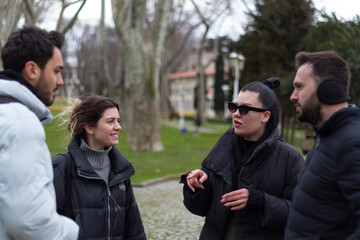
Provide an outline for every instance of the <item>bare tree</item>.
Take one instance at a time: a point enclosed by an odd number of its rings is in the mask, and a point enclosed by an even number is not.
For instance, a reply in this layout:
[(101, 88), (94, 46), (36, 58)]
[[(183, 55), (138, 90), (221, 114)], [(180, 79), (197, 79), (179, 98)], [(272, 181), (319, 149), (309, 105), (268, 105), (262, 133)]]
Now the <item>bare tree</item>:
[[(148, 9), (153, 9), (153, 14), (149, 16), (147, 7), (148, 1), (144, 0), (122, 1), (112, 0), (112, 7), (115, 26), (123, 46), (126, 69), (125, 91), (127, 102), (126, 116), (127, 122), (128, 140), (130, 141), (132, 150), (137, 151), (145, 150), (150, 151), (160, 151), (164, 148), (161, 140), (160, 127), (159, 91), (160, 69), (162, 62), (162, 57), (164, 50), (164, 44), (170, 17), (172, 13), (172, 0), (164, 0), (152, 1), (153, 5)], [(150, 24), (152, 31), (146, 31), (145, 26), (149, 28)]]
[(166, 43), (166, 49), (164, 58), (164, 62), (162, 66), (161, 91), (161, 111), (162, 115), (166, 115), (173, 116), (175, 115), (173, 107), (170, 100), (169, 85), (168, 85), (170, 73), (178, 71), (181, 66), (181, 62), (185, 60), (194, 50), (194, 45), (196, 45), (196, 41), (193, 34), (196, 29), (201, 25), (201, 21), (193, 19), (194, 13), (185, 9), (186, 1), (184, 0), (177, 0), (176, 3), (174, 13), (169, 26), (169, 32), (167, 36)]
[[(21, 17), (22, 13), (22, 0), (3, 0), (1, 1), (0, 2), (0, 53), (5, 40), (7, 39), (11, 32), (15, 30), (18, 23)], [(0, 69), (2, 69), (2, 63), (0, 58)]]
[(105, 0), (101, 0), (101, 9), (100, 30), (100, 55), (99, 53), (101, 70), (104, 78), (104, 84), (105, 82), (107, 93), (105, 94), (113, 98), (113, 94), (109, 69), (107, 54), (107, 41), (106, 43), (107, 37), (105, 23)]
[[(93, 26), (86, 24), (81, 24), (76, 26), (68, 32), (69, 37), (69, 41), (66, 41), (64, 46), (67, 50), (65, 51), (71, 54), (76, 58), (77, 66), (77, 75), (81, 82), (78, 91), (81, 93), (90, 92), (98, 94), (104, 94), (101, 92), (102, 88), (102, 84), (103, 80), (99, 63), (99, 54), (93, 54), (99, 52), (99, 48), (100, 30), (98, 26)], [(63, 71), (67, 71), (66, 67)]]
[(201, 38), (200, 47), (198, 53), (198, 70), (199, 76), (198, 93), (198, 105), (197, 112), (201, 123), (206, 122), (205, 109), (205, 80), (204, 65), (202, 61), (204, 49), (208, 33), (212, 24), (222, 16), (226, 11), (230, 9), (230, 0), (219, 0), (213, 1), (205, 6), (200, 6), (193, 0), (191, 1), (197, 13), (201, 20), (202, 24), (205, 28)]
[[(63, 71), (64, 75), (62, 76), (76, 76), (76, 85), (72, 87), (74, 95), (90, 92), (102, 95), (109, 95), (110, 91), (113, 95), (111, 97), (115, 99), (120, 98), (121, 92), (120, 82), (122, 78), (122, 59), (122, 50), (118, 36), (114, 28), (109, 28), (104, 29), (106, 38), (102, 38), (101, 34), (100, 25), (95, 26), (84, 23), (80, 23), (75, 25), (67, 34), (67, 40), (63, 46), (64, 56), (71, 64), (66, 66)], [(107, 80), (104, 75), (102, 65), (102, 61), (109, 62), (107, 70), (109, 74)], [(64, 86), (67, 89), (68, 82), (66, 80)], [(106, 49), (101, 51), (101, 47), (105, 45)], [(70, 81), (71, 84), (71, 79), (65, 78)], [(122, 105), (120, 110), (124, 109)], [(121, 100), (119, 104), (123, 104)], [(106, 58), (103, 60), (100, 58)]]
[[(87, 0), (79, 0), (71, 1), (61, 0), (62, 5), (61, 9), (57, 23), (56, 29), (57, 31), (61, 31), (64, 35), (71, 29), (77, 20), (78, 16), (85, 4)], [(82, 2), (81, 4), (74, 15), (68, 22), (65, 26), (62, 26), (64, 22), (64, 13), (67, 7), (80, 2)]]
[(46, 14), (49, 9), (57, 0), (22, 0), (23, 4), (22, 5), (24, 21), (26, 25), (35, 25), (43, 22)]

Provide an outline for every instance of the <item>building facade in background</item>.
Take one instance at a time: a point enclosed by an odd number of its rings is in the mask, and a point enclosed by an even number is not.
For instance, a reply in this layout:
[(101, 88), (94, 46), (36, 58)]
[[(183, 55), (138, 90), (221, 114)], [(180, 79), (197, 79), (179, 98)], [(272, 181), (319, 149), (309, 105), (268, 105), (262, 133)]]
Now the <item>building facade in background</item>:
[[(197, 109), (197, 88), (199, 80), (198, 63), (198, 53), (194, 53), (189, 55), (186, 61), (180, 66), (178, 71), (172, 73), (169, 77), (170, 99), (173, 108), (178, 114), (180, 110), (183, 110), (186, 116), (195, 116)], [(214, 108), (215, 94), (215, 76), (216, 72), (215, 61), (217, 54), (212, 48), (211, 51), (206, 51), (203, 55), (202, 61), (205, 67), (204, 71), (206, 78), (205, 109), (206, 113), (206, 117), (215, 117), (216, 115)], [(227, 73), (229, 68), (226, 60), (224, 66), (224, 72)], [(225, 77), (229, 74), (225, 74)]]

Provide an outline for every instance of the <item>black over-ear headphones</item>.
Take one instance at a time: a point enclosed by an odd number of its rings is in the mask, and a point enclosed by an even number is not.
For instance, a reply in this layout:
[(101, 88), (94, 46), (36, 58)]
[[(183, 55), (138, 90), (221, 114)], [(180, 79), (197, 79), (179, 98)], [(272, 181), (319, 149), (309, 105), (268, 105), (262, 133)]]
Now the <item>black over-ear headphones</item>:
[(342, 86), (335, 80), (331, 79), (324, 81), (320, 83), (317, 90), (317, 94), (319, 101), (325, 104), (332, 105), (333, 105), (345, 102), (350, 100), (350, 98), (346, 93), (346, 92)]

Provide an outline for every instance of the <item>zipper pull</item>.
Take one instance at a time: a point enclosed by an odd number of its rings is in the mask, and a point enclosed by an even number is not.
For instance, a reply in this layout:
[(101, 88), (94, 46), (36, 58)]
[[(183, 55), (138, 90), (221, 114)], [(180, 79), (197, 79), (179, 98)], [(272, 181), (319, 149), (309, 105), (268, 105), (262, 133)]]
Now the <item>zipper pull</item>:
[(114, 197), (112, 195), (109, 188), (108, 187), (108, 192), (109, 196), (113, 201), (115, 206), (114, 207), (115, 212), (119, 211), (121, 208), (118, 204)]
[(317, 142), (315, 146), (315, 148), (318, 148), (318, 146), (320, 142), (320, 137), (319, 137)]

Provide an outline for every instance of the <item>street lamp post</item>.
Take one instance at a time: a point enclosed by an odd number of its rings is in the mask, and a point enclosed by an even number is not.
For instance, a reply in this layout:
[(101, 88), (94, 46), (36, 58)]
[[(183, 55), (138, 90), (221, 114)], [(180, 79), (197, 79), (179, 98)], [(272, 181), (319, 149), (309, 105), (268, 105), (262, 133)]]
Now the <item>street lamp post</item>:
[(228, 117), (227, 102), (228, 104), (228, 97), (230, 89), (230, 86), (226, 84), (223, 84), (221, 87), (222, 90), (224, 95), (224, 121), (226, 121)]
[(184, 93), (182, 89), (182, 88), (179, 87), (178, 92), (178, 103), (179, 119), (179, 127), (180, 131), (183, 131), (185, 128), (184, 110)]
[(244, 68), (245, 57), (241, 54), (238, 54), (234, 52), (232, 52), (229, 57), (231, 62), (235, 69), (235, 79), (233, 89), (233, 101), (234, 103), (236, 99), (239, 92), (239, 71), (242, 71)]

